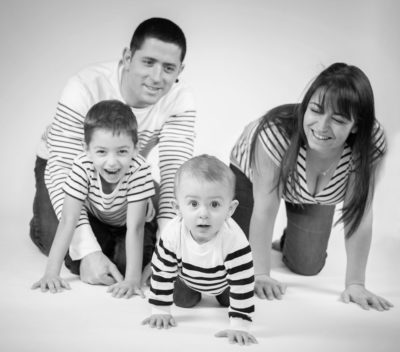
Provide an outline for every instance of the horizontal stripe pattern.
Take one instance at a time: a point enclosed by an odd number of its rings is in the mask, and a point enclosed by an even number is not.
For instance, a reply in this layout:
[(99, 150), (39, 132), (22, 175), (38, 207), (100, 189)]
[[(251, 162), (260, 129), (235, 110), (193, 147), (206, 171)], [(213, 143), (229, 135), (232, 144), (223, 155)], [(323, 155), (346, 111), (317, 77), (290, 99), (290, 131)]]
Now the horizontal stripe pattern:
[[(87, 210), (102, 222), (115, 226), (122, 226), (126, 224), (126, 216), (128, 203), (146, 200), (150, 201), (155, 192), (150, 167), (140, 155), (133, 160), (128, 170), (112, 193), (108, 194), (103, 193), (99, 175), (92, 162), (84, 152), (76, 157), (73, 163), (71, 171), (65, 182), (64, 189), (65, 193), (83, 202)], [(146, 220), (150, 220), (154, 213), (152, 206), (147, 206)], [(87, 216), (83, 214), (79, 220), (78, 225), (88, 224)], [(58, 207), (56, 213), (61, 217), (61, 209)]]
[(238, 226), (232, 219), (228, 220), (214, 240), (202, 245), (196, 244), (180, 218), (176, 217), (168, 224), (157, 245), (152, 260), (153, 275), (151, 279), (150, 296), (149, 302), (156, 306), (164, 307), (172, 305), (174, 284), (177, 274), (184, 281), (186, 285), (194, 290), (211, 295), (220, 295), (228, 286), (230, 289), (230, 306), (228, 310), (229, 317), (242, 319), (251, 322), (254, 311), (254, 274), (253, 263), (250, 245)]
[[(83, 125), (84, 117), (91, 106), (102, 100), (109, 99), (122, 99), (119, 89), (120, 78), (122, 67), (121, 63), (113, 62), (94, 65), (83, 70), (69, 80), (58, 103), (53, 121), (42, 138), (46, 141), (48, 160), (45, 179), (53, 206), (58, 210), (63, 203), (63, 186), (74, 159), (79, 153), (83, 152)], [(194, 131), (196, 114), (193, 97), (189, 89), (178, 82), (172, 86), (171, 90), (154, 105), (143, 109), (132, 109), (138, 121), (138, 148), (140, 155), (147, 158), (152, 149), (157, 145), (159, 146), (160, 185), (161, 189), (158, 217), (163, 218), (171, 218), (176, 215), (171, 206), (173, 198), (173, 180), (176, 171), (183, 162), (192, 157), (195, 135)]]
[[(288, 182), (287, 193), (282, 196), (285, 200), (293, 203), (335, 205), (343, 201), (347, 186), (348, 178), (354, 164), (351, 147), (346, 145), (332, 177), (329, 182), (322, 191), (312, 196), (308, 189), (306, 174), (306, 150), (304, 146), (301, 146), (297, 160), (297, 168), (298, 178), (295, 186), (296, 190), (292, 189), (290, 179)], [(280, 131), (276, 125), (271, 125), (262, 129), (257, 137), (258, 141), (262, 146), (269, 158), (279, 167), (290, 143), (289, 139)], [(250, 164), (250, 146), (255, 132), (260, 120), (258, 119), (247, 125), (232, 150), (231, 155), (231, 161), (252, 181), (252, 170)], [(375, 146), (375, 153), (371, 156), (374, 162), (386, 149), (386, 142), (383, 130), (380, 124), (376, 121), (373, 132), (373, 143)]]

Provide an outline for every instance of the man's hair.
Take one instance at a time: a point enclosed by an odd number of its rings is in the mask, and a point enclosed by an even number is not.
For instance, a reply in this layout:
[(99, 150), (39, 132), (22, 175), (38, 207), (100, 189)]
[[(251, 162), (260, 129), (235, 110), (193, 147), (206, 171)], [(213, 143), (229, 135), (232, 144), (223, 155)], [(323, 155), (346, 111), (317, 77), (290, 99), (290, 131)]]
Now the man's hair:
[(135, 51), (140, 49), (147, 38), (154, 38), (167, 43), (171, 43), (177, 45), (181, 50), (181, 54), (180, 58), (182, 63), (184, 59), (186, 54), (186, 39), (184, 34), (180, 27), (173, 22), (167, 19), (163, 18), (151, 18), (142, 22), (136, 29), (133, 34), (130, 44), (130, 48), (132, 55), (136, 52)]
[(105, 100), (97, 103), (90, 108), (84, 120), (84, 139), (86, 144), (89, 145), (93, 134), (95, 130), (100, 129), (111, 131), (114, 135), (118, 135), (124, 133), (132, 137), (132, 140), (135, 146), (138, 140), (137, 131), (137, 123), (136, 118), (129, 106), (117, 100)]
[(230, 189), (233, 200), (235, 193), (235, 187), (236, 179), (234, 174), (228, 166), (217, 158), (206, 154), (203, 154), (187, 160), (184, 164), (183, 163), (176, 173), (175, 178), (175, 194), (177, 193), (180, 182), (183, 176), (189, 176), (201, 181), (216, 182), (220, 182), (226, 185)]

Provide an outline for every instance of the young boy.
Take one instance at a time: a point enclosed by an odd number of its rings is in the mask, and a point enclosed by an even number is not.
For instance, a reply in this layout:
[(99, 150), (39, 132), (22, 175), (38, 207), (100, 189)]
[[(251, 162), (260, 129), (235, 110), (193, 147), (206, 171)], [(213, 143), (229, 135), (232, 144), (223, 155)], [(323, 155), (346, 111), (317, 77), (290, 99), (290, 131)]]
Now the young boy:
[(154, 215), (151, 199), (155, 192), (150, 167), (137, 152), (137, 121), (130, 107), (118, 100), (107, 100), (95, 104), (88, 112), (84, 121), (84, 151), (74, 159), (71, 171), (65, 182), (64, 189), (65, 194), (61, 217), (50, 253), (44, 276), (31, 287), (39, 288), (43, 291), (60, 292), (63, 288), (70, 289), (69, 284), (59, 276), (63, 260), (71, 243), (75, 229), (84, 224), (90, 224), (95, 235), (102, 238), (102, 250), (116, 265), (119, 270), (125, 270), (125, 276), (107, 290), (115, 297), (130, 297), (134, 294), (139, 294), (144, 297), (141, 287), (141, 279), (142, 267), (150, 261), (152, 253), (151, 244), (147, 245), (148, 239), (144, 239), (144, 225), (146, 220), (150, 220)]
[(178, 214), (166, 227), (162, 233), (152, 259), (153, 274), (151, 278), (150, 296), (149, 301), (152, 306), (152, 315), (144, 320), (142, 324), (148, 324), (152, 327), (165, 328), (177, 325), (170, 312), (170, 307), (173, 302), (178, 306), (187, 308), (196, 305), (201, 299), (201, 292), (215, 296), (220, 304), (229, 307), (230, 328), (215, 335), (219, 337), (228, 337), (231, 343), (248, 344), (257, 342), (255, 338), (247, 331), (252, 321), (254, 288), (253, 264), (250, 246), (244, 234), (235, 222), (230, 218), (238, 204), (234, 198), (235, 178), (231, 170), (223, 163), (213, 156), (201, 155), (186, 161), (178, 170), (175, 179), (175, 198), (174, 206)]

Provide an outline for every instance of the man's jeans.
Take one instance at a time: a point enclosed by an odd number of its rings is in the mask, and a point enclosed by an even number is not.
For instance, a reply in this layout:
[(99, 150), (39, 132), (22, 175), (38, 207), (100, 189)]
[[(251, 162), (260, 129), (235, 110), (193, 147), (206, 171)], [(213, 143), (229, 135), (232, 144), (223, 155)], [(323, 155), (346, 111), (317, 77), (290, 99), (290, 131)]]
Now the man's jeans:
[[(285, 202), (287, 218), (287, 225), (281, 240), (282, 257), (283, 261), (290, 270), (301, 275), (316, 275), (321, 271), (325, 264), (327, 253), (327, 248), (332, 226), (333, 218), (335, 209), (335, 205), (302, 204), (302, 205)], [(232, 217), (242, 229), (248, 238), (249, 235), (250, 221), (254, 204), (252, 184), (248, 178), (237, 168), (233, 165), (230, 165), (236, 177), (236, 199), (240, 202)]]

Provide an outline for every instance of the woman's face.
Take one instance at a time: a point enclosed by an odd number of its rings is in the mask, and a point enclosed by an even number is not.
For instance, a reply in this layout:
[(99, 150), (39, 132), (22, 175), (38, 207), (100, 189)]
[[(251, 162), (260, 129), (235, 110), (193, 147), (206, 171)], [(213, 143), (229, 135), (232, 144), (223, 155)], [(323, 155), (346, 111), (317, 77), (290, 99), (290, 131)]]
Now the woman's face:
[(342, 149), (350, 133), (355, 133), (357, 129), (354, 118), (349, 119), (338, 112), (333, 110), (329, 103), (327, 104), (323, 102), (323, 94), (321, 94), (321, 90), (317, 90), (311, 98), (309, 102), (304, 116), (303, 125), (309, 148), (317, 152), (326, 153), (334, 152)]

